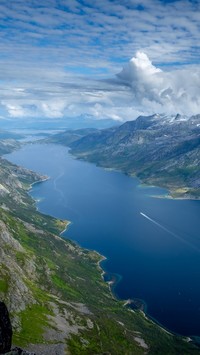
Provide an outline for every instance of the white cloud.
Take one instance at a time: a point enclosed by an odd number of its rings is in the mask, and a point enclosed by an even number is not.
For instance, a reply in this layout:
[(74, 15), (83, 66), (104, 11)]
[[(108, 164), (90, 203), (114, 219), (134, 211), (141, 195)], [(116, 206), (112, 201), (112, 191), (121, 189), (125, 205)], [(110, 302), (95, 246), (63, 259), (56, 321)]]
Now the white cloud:
[(200, 68), (193, 66), (183, 69), (178, 69), (167, 72), (155, 67), (151, 62), (145, 53), (137, 52), (135, 57), (132, 58), (129, 62), (117, 76), (122, 83), (125, 83), (131, 87), (133, 95), (133, 104), (148, 113), (161, 112), (170, 113), (174, 114), (178, 112), (185, 114), (195, 114), (200, 112)]
[[(19, 105), (6, 103), (5, 106), (8, 112), (10, 117), (23, 117), (25, 116), (25, 112), (23, 108)], [(4, 102), (1, 103), (4, 105)]]
[[(41, 0), (38, 7), (38, 0), (25, 1), (21, 0), (1, 0), (0, 11), (1, 30), (0, 35), (0, 111), (12, 117), (34, 117), (38, 119), (45, 117), (58, 118), (83, 114), (93, 114), (94, 118), (133, 119), (140, 113), (171, 112), (196, 113), (200, 111), (199, 106), (200, 91), (199, 87), (200, 69), (190, 63), (199, 63), (200, 48), (199, 44), (200, 18), (200, 1), (185, 0), (178, 1), (146, 0), (103, 0), (99, 1), (87, 0)], [(127, 64), (118, 76), (118, 80), (107, 81), (99, 80), (114, 76), (136, 51), (136, 56)], [(179, 68), (189, 62), (187, 69), (172, 70), (170, 64)]]
[(54, 98), (54, 100), (43, 102), (39, 105), (40, 111), (42, 112), (45, 117), (52, 118), (62, 118), (64, 114), (64, 111), (67, 105), (67, 104), (64, 100), (60, 99), (55, 100)]
[(156, 73), (161, 72), (161, 70), (152, 65), (152, 64), (148, 57), (145, 53), (138, 51), (136, 54), (136, 56), (132, 58), (129, 62), (118, 75), (118, 77), (127, 82), (131, 82), (134, 81), (137, 76), (142, 76), (144, 72), (144, 74), (150, 76)]
[[(189, 66), (186, 68), (167, 71), (162, 70), (153, 64), (145, 53), (140, 51), (127, 63), (117, 77), (109, 80), (96, 80), (83, 76), (73, 75), (60, 69), (56, 69), (32, 68), (31, 73), (26, 66), (24, 72), (21, 76), (21, 82), (18, 71), (15, 77), (20, 84), (18, 86), (10, 80), (7, 84), (1, 84), (1, 104), (0, 111), (5, 108), (9, 117), (35, 117), (36, 119), (45, 118), (64, 118), (78, 116), (82, 114), (90, 114), (96, 119), (107, 118), (111, 118), (115, 120), (131, 120), (136, 118), (140, 114), (166, 113), (173, 114), (180, 113), (190, 115), (195, 114), (200, 112), (200, 68), (197, 66)], [(15, 69), (14, 66), (12, 75), (14, 75)]]

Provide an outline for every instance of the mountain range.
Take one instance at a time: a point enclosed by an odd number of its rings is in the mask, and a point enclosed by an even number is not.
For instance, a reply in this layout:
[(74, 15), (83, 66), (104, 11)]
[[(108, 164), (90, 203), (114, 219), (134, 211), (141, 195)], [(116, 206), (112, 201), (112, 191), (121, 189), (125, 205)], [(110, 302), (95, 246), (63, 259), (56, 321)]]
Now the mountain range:
[(71, 148), (71, 153), (81, 159), (95, 163), (100, 166), (117, 169), (132, 176), (137, 176), (144, 184), (154, 185), (166, 188), (170, 191), (171, 196), (178, 198), (193, 198), (195, 199), (200, 197), (200, 115), (191, 116), (190, 118), (178, 114), (174, 116), (155, 115), (149, 116), (140, 116), (135, 120), (126, 122), (119, 126), (106, 129), (96, 130), (90, 132), (82, 130), (72, 131), (67, 131), (54, 136), (50, 140), (54, 142), (65, 144)]

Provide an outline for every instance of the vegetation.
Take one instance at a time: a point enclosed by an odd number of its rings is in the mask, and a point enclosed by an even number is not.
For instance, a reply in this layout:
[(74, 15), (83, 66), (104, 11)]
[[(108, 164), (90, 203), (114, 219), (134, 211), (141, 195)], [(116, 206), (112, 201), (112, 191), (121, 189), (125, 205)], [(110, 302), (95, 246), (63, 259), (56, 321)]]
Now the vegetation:
[(82, 131), (81, 137), (75, 132), (68, 131), (51, 138), (56, 143), (64, 144), (70, 146), (72, 154), (81, 159), (86, 160), (107, 168), (114, 168), (132, 176), (137, 176), (145, 184), (155, 185), (169, 189), (172, 197), (181, 198), (188, 198), (199, 199), (200, 195), (200, 140), (199, 136), (200, 130), (200, 115), (194, 116), (187, 120), (181, 120), (169, 118), (158, 118), (156, 115), (148, 117), (139, 116), (135, 121), (126, 122), (121, 126), (92, 132)]
[(182, 337), (170, 334), (146, 317), (139, 309), (134, 311), (124, 306), (124, 302), (114, 298), (110, 291), (109, 285), (103, 281), (99, 264), (102, 258), (98, 253), (81, 248), (71, 241), (62, 239), (59, 235), (66, 222), (41, 214), (35, 209), (34, 202), (27, 193), (27, 185), (39, 179), (38, 175), (2, 160), (0, 168), (1, 199), (0, 216), (0, 248), (1, 252), (0, 269), (0, 291), (1, 299), (5, 301), (10, 311), (14, 332), (14, 344), (28, 348), (31, 344), (38, 355), (41, 344), (47, 350), (60, 346), (59, 353), (84, 354), (146, 354), (193, 354), (200, 354), (200, 350), (192, 343)]

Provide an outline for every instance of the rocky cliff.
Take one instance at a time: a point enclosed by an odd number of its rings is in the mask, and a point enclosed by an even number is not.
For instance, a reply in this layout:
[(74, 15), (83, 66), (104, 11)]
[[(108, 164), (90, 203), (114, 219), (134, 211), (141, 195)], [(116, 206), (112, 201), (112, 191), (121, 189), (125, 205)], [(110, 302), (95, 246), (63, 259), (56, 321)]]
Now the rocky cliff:
[(35, 355), (35, 354), (24, 350), (18, 347), (12, 348), (11, 350), (12, 342), (12, 327), (10, 319), (8, 310), (4, 302), (0, 302), (0, 354), (15, 355)]

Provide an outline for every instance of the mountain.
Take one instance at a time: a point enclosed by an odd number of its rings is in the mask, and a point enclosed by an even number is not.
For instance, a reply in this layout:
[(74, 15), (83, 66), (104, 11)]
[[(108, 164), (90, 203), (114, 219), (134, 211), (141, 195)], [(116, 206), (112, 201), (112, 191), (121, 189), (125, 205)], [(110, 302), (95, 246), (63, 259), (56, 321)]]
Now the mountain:
[(57, 354), (119, 354), (161, 354), (200, 354), (199, 348), (185, 338), (167, 332), (148, 318), (138, 309), (133, 311), (126, 307), (124, 301), (117, 300), (112, 294), (108, 283), (104, 282), (99, 262), (104, 258), (96, 252), (84, 249), (69, 240), (64, 240), (60, 235), (61, 231), (67, 226), (69, 222), (56, 219), (38, 212), (32, 199), (28, 193), (31, 183), (41, 183), (46, 178), (26, 169), (16, 166), (1, 158), (0, 163), (0, 299), (7, 305), (10, 315), (13, 331), (13, 344), (42, 355)]
[(96, 132), (97, 130), (94, 128), (84, 128), (86, 129), (69, 130), (59, 133), (53, 135), (45, 140), (46, 143), (57, 143), (65, 145), (69, 145), (74, 142), (85, 136)]
[(13, 132), (8, 131), (0, 129), (0, 140), (11, 139), (17, 140), (20, 139), (24, 138), (24, 136), (20, 134)]
[(0, 155), (7, 154), (11, 152), (16, 149), (19, 149), (21, 145), (20, 142), (17, 141), (13, 139), (0, 139)]
[(9, 118), (11, 119), (0, 120), (0, 129), (5, 130), (17, 130), (21, 131), (26, 130), (59, 130), (68, 129), (85, 128), (89, 128), (93, 127), (94, 128), (101, 129), (110, 127), (114, 125), (118, 125), (118, 121), (112, 119), (104, 118), (98, 119), (91, 115), (84, 114), (79, 116), (74, 117), (70, 117), (56, 118), (55, 119), (51, 118), (40, 118), (40, 120), (30, 119), (32, 118), (27, 118), (26, 120), (22, 119), (15, 119)]
[(172, 117), (156, 115), (150, 116), (139, 116), (136, 120), (127, 122), (118, 127), (111, 128), (97, 131), (76, 140), (69, 144), (72, 154), (79, 158), (93, 162), (101, 166), (118, 169), (129, 175), (139, 177), (143, 183), (160, 186), (169, 189), (173, 197), (196, 198), (200, 198), (200, 115), (193, 116), (189, 118), (178, 115)]

